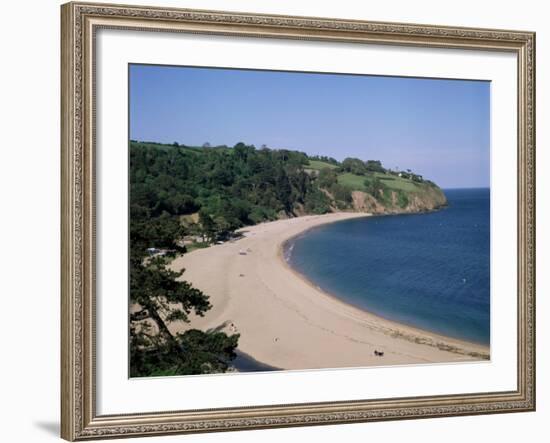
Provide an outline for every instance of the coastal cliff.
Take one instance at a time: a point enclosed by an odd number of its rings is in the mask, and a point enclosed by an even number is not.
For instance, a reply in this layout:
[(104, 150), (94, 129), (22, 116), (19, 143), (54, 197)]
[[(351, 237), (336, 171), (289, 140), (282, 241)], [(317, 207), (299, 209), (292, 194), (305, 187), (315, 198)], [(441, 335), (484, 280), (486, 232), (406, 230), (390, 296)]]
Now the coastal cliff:
[(371, 195), (361, 191), (352, 191), (352, 197), (353, 201), (352, 206), (354, 211), (361, 212), (366, 212), (374, 214), (391, 214), (427, 212), (439, 209), (447, 205), (447, 200), (445, 195), (441, 189), (435, 186), (422, 186), (416, 191), (412, 191), (406, 194), (408, 200), (403, 204), (399, 203), (398, 193), (390, 190), (389, 199), (381, 202)]
[[(384, 169), (380, 163), (366, 162), (359, 163), (358, 159), (354, 159), (355, 163), (350, 167), (346, 160), (341, 163), (334, 164), (318, 161), (310, 161), (307, 171), (329, 201), (330, 211), (325, 212), (338, 212), (343, 210), (379, 214), (421, 213), (439, 209), (447, 205), (447, 199), (443, 191), (432, 181), (423, 179), (423, 177), (410, 171), (402, 172)], [(300, 215), (305, 215), (308, 211), (301, 211)], [(370, 165), (361, 169), (360, 165)]]

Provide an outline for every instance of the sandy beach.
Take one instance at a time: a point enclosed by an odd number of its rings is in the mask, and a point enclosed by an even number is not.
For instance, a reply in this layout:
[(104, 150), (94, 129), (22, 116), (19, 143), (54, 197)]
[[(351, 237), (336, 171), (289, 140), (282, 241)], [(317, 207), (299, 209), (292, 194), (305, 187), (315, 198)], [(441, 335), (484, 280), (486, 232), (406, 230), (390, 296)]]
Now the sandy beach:
[[(203, 317), (192, 316), (190, 325), (180, 322), (169, 325), (173, 333), (191, 328), (203, 329), (218, 328), (230, 333), (240, 332), (239, 350), (265, 364), (284, 369), (310, 369), (402, 364), (418, 364), (489, 359), (488, 347), (453, 339), (392, 322), (347, 304), (322, 291), (289, 267), (282, 257), (282, 246), (285, 241), (315, 226), (352, 218), (369, 216), (361, 213), (333, 213), (328, 215), (308, 216), (260, 224), (242, 229), (243, 237), (235, 241), (196, 250), (174, 260), (170, 267), (176, 270), (186, 268), (182, 278), (209, 295), (213, 308)], [(384, 356), (376, 356), (374, 350), (384, 352)]]

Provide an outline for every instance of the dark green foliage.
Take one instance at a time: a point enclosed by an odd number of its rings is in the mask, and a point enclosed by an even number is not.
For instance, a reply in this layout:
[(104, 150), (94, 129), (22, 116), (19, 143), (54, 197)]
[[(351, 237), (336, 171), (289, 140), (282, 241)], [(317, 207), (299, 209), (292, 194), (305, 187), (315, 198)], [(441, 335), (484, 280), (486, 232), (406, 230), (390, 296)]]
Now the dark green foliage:
[(160, 375), (178, 375), (225, 372), (235, 355), (234, 351), (238, 343), (238, 335), (230, 335), (220, 332), (189, 330), (182, 334), (173, 335), (167, 326), (174, 321), (188, 321), (188, 316), (192, 312), (202, 317), (211, 307), (206, 295), (186, 282), (177, 280), (184, 272), (175, 272), (166, 268), (162, 257), (150, 257), (137, 260), (137, 255), (134, 251), (130, 265), (130, 295), (131, 305), (140, 307), (130, 313), (130, 371), (132, 377), (138, 377)]
[[(200, 221), (186, 234), (201, 235), (209, 242), (227, 239), (240, 227), (276, 219), (283, 215), (292, 216), (302, 212), (318, 214), (328, 212), (333, 208), (345, 209), (350, 207), (352, 201), (350, 189), (363, 190), (361, 186), (347, 186), (348, 190), (338, 186), (342, 174), (354, 174), (362, 185), (361, 177), (365, 177), (365, 189), (381, 203), (392, 202), (390, 189), (397, 188), (392, 185), (384, 186), (383, 180), (397, 180), (397, 173), (385, 169), (379, 160), (363, 160), (356, 158), (347, 158), (340, 163), (332, 157), (322, 156), (308, 156), (301, 152), (263, 147), (259, 149), (241, 142), (230, 148), (223, 146), (194, 147), (182, 145), (167, 145), (131, 141), (130, 146), (131, 163), (130, 180), (132, 203), (132, 219), (135, 212), (143, 211), (145, 219), (163, 217), (167, 219), (200, 212)], [(308, 172), (308, 166), (313, 159), (336, 167), (324, 168), (315, 173)], [(398, 173), (418, 185), (423, 181), (433, 185), (409, 170)], [(403, 207), (407, 198), (406, 193), (397, 196)], [(158, 247), (157, 243), (147, 247)]]
[[(409, 200), (407, 192), (401, 189), (391, 189), (383, 182), (389, 179), (386, 178), (382, 179), (376, 177), (372, 177), (365, 180), (364, 184), (366, 191), (370, 194), (379, 202), (384, 205), (392, 206), (396, 203), (398, 207), (403, 209), (409, 204)], [(394, 196), (397, 200), (394, 201)]]
[(359, 159), (355, 158), (345, 158), (341, 165), (341, 171), (352, 173), (358, 175), (364, 175), (368, 172), (387, 173), (386, 169), (382, 166), (382, 163), (378, 160), (371, 160), (363, 161)]
[(130, 213), (130, 234), (131, 254), (136, 260), (140, 261), (145, 254), (147, 248), (151, 247), (171, 249), (182, 252), (176, 241), (183, 236), (184, 231), (177, 218), (166, 213), (156, 217), (151, 217), (150, 212), (145, 208), (131, 204)]
[(350, 189), (337, 183), (335, 183), (330, 187), (330, 191), (339, 206), (340, 209), (343, 209), (349, 206), (352, 202), (352, 194)]
[(265, 208), (260, 206), (252, 207), (251, 213), (249, 214), (249, 218), (253, 224), (259, 223), (265, 220), (273, 220), (277, 218), (277, 214), (273, 209)]
[[(232, 149), (224, 147), (192, 148), (181, 145), (162, 145), (147, 143), (131, 142), (130, 148), (131, 164), (130, 178), (132, 205), (146, 211), (149, 217), (157, 217), (165, 213), (172, 216), (176, 216), (195, 213), (206, 214), (211, 218), (201, 218), (201, 225), (204, 230), (203, 234), (210, 240), (225, 238), (238, 227), (275, 219), (282, 213), (293, 215), (296, 208), (304, 205), (307, 199), (312, 213), (326, 212), (327, 205), (317, 197), (307, 195), (316, 193), (318, 186), (304, 170), (309, 161), (307, 155), (298, 151), (261, 149), (239, 143)], [(320, 201), (321, 207), (314, 207), (314, 201)]]
[[(183, 273), (170, 270), (164, 265), (177, 253), (185, 252), (181, 240), (186, 233), (179, 219), (179, 215), (198, 211), (201, 191), (187, 184), (194, 173), (189, 166), (189, 157), (198, 158), (197, 152), (183, 147), (173, 146), (168, 149), (150, 145), (132, 144), (130, 176), (130, 301), (133, 308), (130, 317), (130, 368), (132, 376), (173, 375), (224, 372), (233, 358), (239, 335), (229, 336), (222, 332), (189, 331), (179, 335), (173, 335), (167, 326), (173, 321), (187, 322), (191, 312), (202, 317), (211, 307), (208, 297), (185, 281), (178, 280)], [(220, 233), (220, 225), (232, 230), (235, 225), (225, 226), (225, 219), (216, 223), (208, 213), (201, 213), (200, 220), (207, 235), (214, 237)], [(202, 179), (230, 183), (233, 177), (220, 167), (211, 169), (209, 174), (204, 174)], [(149, 255), (149, 247), (166, 255)], [(226, 208), (227, 213), (231, 215), (231, 211)]]
[(318, 178), (318, 185), (322, 188), (328, 189), (332, 186), (337, 183), (337, 176), (336, 172), (332, 169), (328, 168), (324, 168), (319, 171)]
[(367, 160), (365, 163), (366, 170), (372, 172), (376, 172), (385, 173), (386, 169), (382, 166), (381, 162), (377, 160)]
[(190, 375), (226, 372), (232, 360), (236, 357), (235, 350), (237, 346), (239, 334), (229, 336), (221, 332), (205, 332), (192, 329), (174, 337), (174, 341), (164, 341), (152, 346), (147, 342), (143, 340), (143, 335), (133, 333), (131, 337), (131, 360), (130, 373), (131, 377), (150, 376)]
[(406, 192), (402, 190), (397, 190), (397, 203), (400, 208), (405, 208), (409, 203), (409, 199)]
[(375, 198), (380, 201), (384, 200), (384, 195), (387, 190), (387, 186), (379, 179), (376, 177), (370, 177), (364, 181), (365, 191)]
[(428, 180), (424, 180), (422, 176), (418, 174), (413, 173), (410, 169), (407, 169), (407, 171), (402, 171), (398, 173), (400, 177), (405, 178), (411, 180), (416, 183), (422, 183), (426, 181), (427, 182), (433, 184), (433, 183)]
[(214, 221), (211, 217), (206, 210), (201, 209), (199, 212), (199, 222), (202, 228), (203, 234), (207, 240), (212, 241), (215, 237), (217, 231), (217, 227)]
[(364, 175), (367, 171), (366, 164), (362, 160), (355, 158), (347, 158), (342, 162), (341, 167), (342, 171), (347, 172), (358, 175)]
[(304, 207), (305, 207), (306, 212), (316, 214), (324, 214), (330, 212), (330, 200), (324, 192), (319, 189), (315, 189), (307, 194)]
[[(143, 249), (138, 244), (137, 248), (131, 247), (130, 274), (130, 299), (132, 306), (139, 306), (130, 315), (130, 369), (132, 377), (160, 375), (180, 375), (219, 372), (226, 371), (231, 361), (235, 356), (234, 352), (238, 341), (238, 335), (229, 336), (222, 332), (204, 332), (191, 330), (175, 336), (170, 332), (168, 325), (175, 321), (188, 321), (188, 317), (191, 312), (202, 317), (211, 307), (207, 296), (187, 282), (177, 280), (184, 273), (170, 270), (165, 267), (164, 257), (148, 257), (139, 254)], [(159, 222), (153, 219), (152, 225)]]
[(166, 268), (160, 257), (155, 257), (147, 260), (147, 264), (137, 264), (133, 263), (130, 269), (130, 296), (132, 303), (139, 303), (155, 321), (155, 312), (169, 312), (165, 319), (168, 323), (175, 320), (187, 321), (191, 311), (198, 315), (203, 316), (205, 312), (211, 308), (208, 297), (199, 290), (191, 286), (188, 282), (175, 280), (184, 272), (175, 272)]
[(315, 160), (320, 161), (331, 164), (336, 165), (336, 166), (340, 164), (339, 163), (336, 159), (332, 157), (315, 155), (313, 156), (312, 156), (307, 157), (311, 160)]

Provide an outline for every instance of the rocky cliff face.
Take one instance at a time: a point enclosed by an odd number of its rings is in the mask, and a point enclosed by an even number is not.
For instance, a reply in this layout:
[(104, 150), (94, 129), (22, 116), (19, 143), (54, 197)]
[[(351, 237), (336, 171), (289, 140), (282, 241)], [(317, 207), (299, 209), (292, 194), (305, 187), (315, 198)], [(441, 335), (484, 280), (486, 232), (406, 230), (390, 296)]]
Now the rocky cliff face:
[(352, 191), (352, 205), (354, 210), (360, 212), (367, 212), (375, 214), (386, 214), (415, 213), (435, 210), (443, 207), (447, 205), (447, 200), (442, 190), (435, 186), (427, 185), (422, 187), (419, 191), (404, 193), (400, 195), (395, 191), (389, 191), (387, 196), (377, 198), (363, 191)]

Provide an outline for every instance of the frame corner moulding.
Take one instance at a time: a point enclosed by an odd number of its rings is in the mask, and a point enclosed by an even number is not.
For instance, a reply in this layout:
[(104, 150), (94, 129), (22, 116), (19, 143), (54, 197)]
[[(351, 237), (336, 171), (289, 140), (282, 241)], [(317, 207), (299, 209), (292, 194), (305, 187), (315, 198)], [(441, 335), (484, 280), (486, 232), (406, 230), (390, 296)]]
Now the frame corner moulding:
[[(530, 32), (302, 17), (73, 2), (61, 6), (62, 144), (62, 303), (62, 366), (61, 379), (62, 437), (70, 441), (102, 438), (283, 427), (526, 411), (535, 410), (535, 34)], [(95, 92), (96, 82), (94, 66), (95, 34), (99, 28), (122, 30), (189, 33), (228, 36), (253, 37), (436, 48), (469, 49), (510, 52), (517, 55), (518, 80), (517, 91), (518, 134), (517, 143), (518, 169), (518, 281), (517, 296), (518, 310), (517, 387), (515, 391), (354, 401), (290, 404), (236, 408), (166, 411), (145, 414), (97, 415), (95, 381), (95, 126)]]

